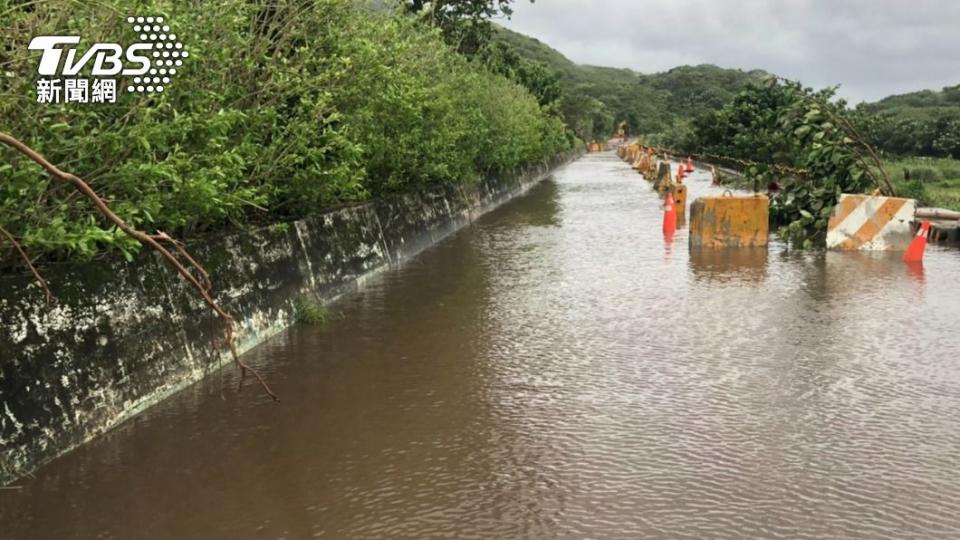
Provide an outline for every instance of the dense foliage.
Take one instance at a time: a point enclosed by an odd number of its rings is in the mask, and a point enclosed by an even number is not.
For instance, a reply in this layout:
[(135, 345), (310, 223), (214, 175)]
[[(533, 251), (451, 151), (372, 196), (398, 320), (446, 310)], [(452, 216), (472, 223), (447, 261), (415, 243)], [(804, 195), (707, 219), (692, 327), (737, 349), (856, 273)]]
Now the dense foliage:
[(859, 193), (875, 186), (888, 193), (892, 190), (881, 169), (881, 164), (850, 123), (848, 110), (843, 100), (834, 100), (834, 88), (815, 91), (792, 82), (770, 77), (764, 84), (752, 85), (721, 110), (699, 117), (685, 147), (696, 151), (751, 161), (743, 172), (758, 185), (779, 184), (780, 191), (771, 200), (771, 217), (780, 227), (781, 236), (806, 248), (824, 241), (828, 219), (841, 193)]
[(541, 106), (555, 113), (557, 104), (563, 95), (563, 91), (558, 73), (552, 71), (541, 63), (524, 59), (511, 47), (501, 42), (488, 42), (479, 53), (477, 57), (489, 70), (502, 75), (526, 88), (536, 98)]
[(920, 156), (960, 158), (960, 85), (946, 88), (939, 92), (928, 90), (890, 97), (875, 103), (863, 104), (857, 107), (857, 123), (871, 143), (887, 153), (899, 156), (916, 155)]
[(441, 30), (446, 41), (460, 52), (468, 56), (473, 56), (482, 50), (492, 38), (493, 28), (490, 19), (500, 17), (510, 17), (513, 12), (511, 4), (515, 0), (404, 0), (403, 5), (408, 12), (422, 16)]
[[(320, 207), (438, 183), (467, 182), (557, 153), (570, 145), (560, 118), (545, 111), (524, 87), (460, 55), (444, 43), (440, 30), (420, 24), (418, 19), (351, 0), (289, 0), (264, 3), (247, 0), (224, 0), (216, 3), (121, 0), (106, 8), (102, 3), (42, 3), (0, 0), (0, 127), (36, 149), (54, 163), (86, 179), (130, 223), (142, 229), (186, 233), (297, 218)], [(116, 105), (37, 104), (34, 85), (39, 56), (26, 48), (32, 35), (81, 34), (80, 53), (96, 41), (131, 42), (136, 38), (124, 18), (129, 14), (163, 15), (192, 55), (163, 94), (119, 94)], [(91, 255), (109, 246), (130, 255), (139, 247), (130, 239), (102, 222), (87, 202), (9, 148), (0, 149), (0, 224), (36, 252)]]

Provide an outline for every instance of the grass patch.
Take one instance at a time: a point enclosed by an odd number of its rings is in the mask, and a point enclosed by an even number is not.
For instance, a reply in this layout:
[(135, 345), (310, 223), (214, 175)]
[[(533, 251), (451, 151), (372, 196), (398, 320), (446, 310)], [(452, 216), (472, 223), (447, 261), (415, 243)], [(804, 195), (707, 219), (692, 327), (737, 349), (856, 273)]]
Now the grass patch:
[(294, 301), (294, 316), (297, 323), (311, 325), (319, 325), (325, 323), (328, 317), (328, 310), (324, 305), (309, 295), (301, 295)]
[(960, 210), (960, 160), (945, 158), (913, 157), (886, 161), (885, 166), (899, 194), (903, 196), (918, 199), (921, 205), (947, 208), (954, 210)]

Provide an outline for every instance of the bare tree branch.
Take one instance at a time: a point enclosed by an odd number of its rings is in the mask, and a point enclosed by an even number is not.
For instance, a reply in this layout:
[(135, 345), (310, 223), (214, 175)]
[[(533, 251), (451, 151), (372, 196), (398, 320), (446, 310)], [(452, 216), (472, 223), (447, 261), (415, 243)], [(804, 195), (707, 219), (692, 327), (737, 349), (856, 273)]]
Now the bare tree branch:
[[(180, 243), (161, 232), (155, 235), (147, 234), (132, 227), (123, 219), (111, 210), (107, 203), (83, 179), (59, 169), (38, 153), (11, 135), (0, 132), (0, 142), (17, 150), (39, 165), (55, 178), (71, 185), (88, 198), (105, 218), (128, 235), (161, 255), (187, 283), (191, 285), (214, 313), (223, 319), (225, 327), (225, 342), (236, 365), (240, 368), (242, 378), (249, 371), (258, 381), (265, 392), (275, 401), (280, 401), (259, 373), (241, 360), (236, 348), (234, 333), (234, 320), (231, 314), (221, 307), (212, 297), (209, 277), (207, 273), (189, 254)], [(161, 242), (172, 244), (177, 252), (187, 260), (186, 266), (179, 261), (176, 256), (163, 246)], [(190, 269), (197, 273), (199, 277), (193, 273)]]
[(0, 232), (13, 246), (19, 254), (24, 263), (32, 273), (36, 281), (44, 291), (48, 309), (53, 304), (55, 298), (48, 286), (48, 285), (36, 268), (18, 241), (4, 228), (0, 225)]

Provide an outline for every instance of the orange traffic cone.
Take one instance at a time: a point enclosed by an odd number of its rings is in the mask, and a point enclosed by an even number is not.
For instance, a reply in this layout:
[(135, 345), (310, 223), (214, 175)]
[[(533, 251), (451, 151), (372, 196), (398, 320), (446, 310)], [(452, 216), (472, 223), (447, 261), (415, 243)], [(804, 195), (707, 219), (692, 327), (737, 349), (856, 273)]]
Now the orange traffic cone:
[(925, 249), (927, 242), (927, 236), (930, 226), (930, 221), (923, 221), (916, 235), (911, 242), (903, 257), (903, 262), (921, 262), (923, 258)]
[(691, 157), (688, 157), (688, 159), (686, 167), (686, 173), (690, 173), (694, 172), (695, 169)]
[(685, 171), (684, 166), (682, 163), (678, 163), (678, 169), (676, 179), (676, 181), (681, 184), (685, 176)]
[(672, 193), (668, 193), (664, 209), (663, 230), (664, 234), (671, 235), (676, 231), (677, 223), (677, 214)]

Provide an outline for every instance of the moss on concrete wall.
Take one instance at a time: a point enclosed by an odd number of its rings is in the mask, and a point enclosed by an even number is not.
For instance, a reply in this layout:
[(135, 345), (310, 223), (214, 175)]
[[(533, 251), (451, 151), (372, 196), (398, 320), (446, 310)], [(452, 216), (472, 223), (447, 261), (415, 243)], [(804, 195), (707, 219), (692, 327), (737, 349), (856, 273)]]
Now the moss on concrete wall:
[[(130, 263), (58, 265), (44, 269), (59, 302), (50, 310), (28, 275), (0, 276), (0, 484), (6, 483), (103, 432), (211, 372), (224, 358), (211, 355), (210, 312), (170, 268), (150, 253)], [(320, 214), (291, 224), (214, 239), (194, 239), (187, 247), (210, 272), (219, 302), (237, 317), (239, 349), (248, 350), (293, 323), (295, 299), (308, 292), (328, 301), (358, 285), (360, 278), (419, 252), (543, 179), (553, 168), (575, 156), (570, 154), (533, 166), (508, 178), (491, 179), (472, 186), (444, 186)]]

